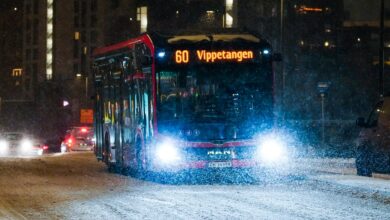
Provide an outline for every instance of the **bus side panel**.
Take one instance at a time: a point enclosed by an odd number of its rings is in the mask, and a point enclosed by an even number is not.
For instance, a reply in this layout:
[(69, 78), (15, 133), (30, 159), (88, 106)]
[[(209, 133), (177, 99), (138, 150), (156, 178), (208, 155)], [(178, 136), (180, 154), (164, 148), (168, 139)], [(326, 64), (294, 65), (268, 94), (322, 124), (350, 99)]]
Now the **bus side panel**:
[(94, 108), (95, 106), (94, 113), (94, 122), (95, 142), (95, 147), (94, 151), (96, 156), (98, 160), (102, 160), (102, 147), (103, 141), (102, 143), (103, 137), (102, 139), (103, 131), (103, 114), (102, 89), (102, 85), (100, 79), (100, 70), (96, 67), (94, 67), (95, 85), (95, 99)]

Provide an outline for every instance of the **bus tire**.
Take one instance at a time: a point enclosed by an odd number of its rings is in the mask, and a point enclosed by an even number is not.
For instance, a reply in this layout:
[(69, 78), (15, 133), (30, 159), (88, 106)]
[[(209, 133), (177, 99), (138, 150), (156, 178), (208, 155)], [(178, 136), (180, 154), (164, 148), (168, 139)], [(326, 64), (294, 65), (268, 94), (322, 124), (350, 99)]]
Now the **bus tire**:
[(107, 168), (108, 172), (113, 173), (115, 169), (114, 169), (113, 165), (114, 166), (110, 161), (109, 157), (110, 153), (110, 144), (109, 135), (107, 132), (105, 135), (104, 146), (103, 157), (102, 161), (107, 165)]

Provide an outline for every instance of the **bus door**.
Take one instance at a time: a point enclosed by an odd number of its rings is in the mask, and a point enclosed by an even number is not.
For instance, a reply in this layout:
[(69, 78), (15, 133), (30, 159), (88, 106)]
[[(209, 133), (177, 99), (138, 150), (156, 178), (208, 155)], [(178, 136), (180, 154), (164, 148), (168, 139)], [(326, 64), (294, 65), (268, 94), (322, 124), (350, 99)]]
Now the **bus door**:
[(104, 121), (103, 114), (103, 103), (102, 99), (103, 87), (102, 82), (103, 72), (99, 66), (95, 65), (93, 70), (94, 70), (95, 92), (95, 109), (94, 113), (95, 115), (94, 119), (95, 139), (96, 140), (95, 147), (94, 151), (98, 160), (102, 160), (103, 130), (103, 125)]
[(152, 78), (152, 62), (151, 53), (149, 49), (144, 44), (140, 44), (135, 46), (136, 69), (134, 75), (134, 80), (133, 89), (134, 93), (135, 113), (134, 118), (136, 122), (137, 134), (136, 132), (136, 142), (139, 141), (143, 142), (137, 144), (141, 144), (142, 149), (136, 149), (136, 157), (142, 161), (146, 161), (148, 159), (148, 155), (150, 151), (148, 150), (149, 144), (153, 135), (153, 111)]

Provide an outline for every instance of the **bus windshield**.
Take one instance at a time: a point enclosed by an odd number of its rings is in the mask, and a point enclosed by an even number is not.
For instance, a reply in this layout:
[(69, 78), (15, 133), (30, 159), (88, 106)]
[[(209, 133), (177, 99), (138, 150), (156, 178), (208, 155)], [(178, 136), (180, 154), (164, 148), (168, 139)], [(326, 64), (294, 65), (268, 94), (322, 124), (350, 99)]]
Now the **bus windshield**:
[(201, 64), (182, 67), (167, 68), (157, 72), (158, 91), (159, 103), (158, 113), (159, 120), (177, 120), (195, 122), (242, 122), (251, 118), (255, 118), (260, 121), (268, 120), (272, 113), (272, 94), (273, 90), (272, 79), (272, 72), (271, 67), (259, 64), (248, 64), (242, 65), (224, 63), (226, 64)]

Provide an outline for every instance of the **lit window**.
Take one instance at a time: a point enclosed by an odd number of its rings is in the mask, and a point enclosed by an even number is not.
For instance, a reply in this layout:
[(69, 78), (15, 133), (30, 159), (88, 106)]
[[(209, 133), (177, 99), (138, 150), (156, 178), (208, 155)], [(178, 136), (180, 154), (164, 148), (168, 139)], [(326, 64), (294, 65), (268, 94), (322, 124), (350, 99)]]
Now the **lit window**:
[(140, 32), (142, 33), (147, 31), (147, 22), (148, 24), (147, 15), (147, 7), (145, 6), (141, 7), (138, 7), (137, 10), (137, 21), (140, 21)]
[(224, 16), (224, 27), (227, 28), (232, 28), (234, 23), (234, 17), (235, 13), (234, 4), (234, 0), (225, 0), (225, 10), (226, 12)]
[(235, 0), (226, 0), (225, 5), (226, 3), (226, 9), (227, 11), (232, 10), (233, 10), (233, 1)]
[(12, 70), (12, 76), (15, 77), (20, 77), (22, 74), (22, 69), (20, 68), (16, 68)]
[(53, 12), (54, 7), (53, 4), (53, 0), (47, 0), (47, 7), (46, 11), (47, 17), (46, 29), (47, 27), (46, 34), (46, 77), (47, 81), (52, 79), (52, 75), (53, 69), (52, 71), (53, 61), (53, 21), (54, 17)]
[(74, 34), (74, 38), (75, 40), (79, 40), (80, 38), (80, 32), (75, 32)]
[(225, 27), (228, 28), (232, 28), (233, 26), (233, 17), (228, 13), (226, 13), (225, 18), (226, 19), (225, 22)]

